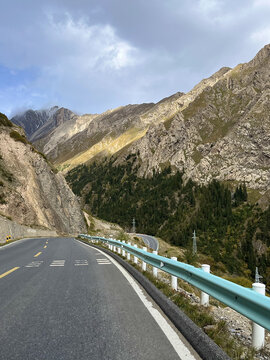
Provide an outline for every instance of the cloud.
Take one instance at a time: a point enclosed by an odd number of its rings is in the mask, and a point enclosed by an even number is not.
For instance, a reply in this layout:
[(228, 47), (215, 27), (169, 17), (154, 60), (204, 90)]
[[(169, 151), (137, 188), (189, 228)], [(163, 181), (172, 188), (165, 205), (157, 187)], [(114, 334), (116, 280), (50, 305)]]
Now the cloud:
[(265, 27), (260, 30), (256, 31), (253, 33), (252, 33), (250, 37), (253, 42), (260, 45), (262, 47), (266, 44), (270, 43), (270, 27)]
[(270, 33), (269, 26), (270, 8), (268, 0), (246, 0), (243, 6), (243, 1), (225, 0), (167, 0), (138, 0), (134, 1), (118, 0), (39, 0), (11, 0), (0, 4), (0, 110), (28, 106), (36, 108), (52, 105), (66, 106), (81, 112), (100, 112), (110, 108), (129, 103), (157, 101), (177, 91), (187, 91), (203, 78), (209, 76), (223, 66), (234, 66), (239, 63), (250, 60), (262, 46), (269, 42)]

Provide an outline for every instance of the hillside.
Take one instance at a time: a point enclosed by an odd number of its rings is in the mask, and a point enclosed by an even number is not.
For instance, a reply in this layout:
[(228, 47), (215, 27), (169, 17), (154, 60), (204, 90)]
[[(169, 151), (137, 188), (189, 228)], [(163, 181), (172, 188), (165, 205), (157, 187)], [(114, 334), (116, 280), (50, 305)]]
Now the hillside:
[(128, 231), (131, 230), (132, 219), (136, 218), (137, 232), (157, 235), (170, 243), (186, 249), (186, 261), (192, 262), (192, 234), (196, 229), (198, 252), (205, 256), (201, 260), (211, 265), (213, 271), (222, 276), (226, 273), (253, 279), (257, 265), (265, 283), (270, 287), (270, 208), (264, 211), (259, 206), (248, 203), (249, 194), (244, 183), (233, 189), (215, 180), (203, 187), (190, 180), (185, 183), (183, 173), (177, 172), (173, 174), (170, 166), (159, 173), (154, 173), (152, 177), (144, 178), (137, 176), (137, 169), (133, 167), (137, 160), (136, 156), (130, 156), (124, 165), (117, 165), (111, 161), (105, 164), (94, 163), (89, 166), (81, 166), (70, 171), (67, 178), (75, 194), (81, 196), (85, 207), (94, 215), (112, 222), (118, 223)]
[[(153, 169), (158, 170), (165, 164), (170, 164), (185, 173), (185, 177), (204, 184), (214, 178), (223, 181), (245, 181), (249, 188), (256, 189), (262, 193), (270, 189), (270, 120), (269, 116), (270, 102), (269, 94), (270, 76), (270, 45), (266, 45), (249, 63), (239, 65), (223, 74), (213, 86), (208, 86), (187, 106), (172, 117), (164, 122), (150, 128), (144, 137), (135, 143), (118, 159), (119, 163), (124, 162), (127, 153), (136, 154), (139, 150), (140, 154), (137, 164), (139, 164), (139, 174), (143, 176), (152, 175)], [(151, 152), (149, 157), (149, 148)]]
[[(85, 230), (85, 224), (78, 200), (76, 198), (68, 186), (63, 176), (56, 172), (54, 168), (43, 155), (38, 152), (27, 140), (23, 131), (20, 127), (14, 125), (2, 114), (0, 114), (0, 205), (1, 223), (7, 219), (15, 224), (27, 226), (33, 228), (51, 230), (61, 233), (72, 234)], [(5, 237), (2, 233), (0, 237)]]

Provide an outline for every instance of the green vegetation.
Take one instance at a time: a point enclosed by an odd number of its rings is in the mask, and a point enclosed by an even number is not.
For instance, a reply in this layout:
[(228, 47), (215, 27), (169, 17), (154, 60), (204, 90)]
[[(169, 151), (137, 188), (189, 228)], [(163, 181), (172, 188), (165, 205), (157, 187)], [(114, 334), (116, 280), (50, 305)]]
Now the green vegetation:
[(7, 170), (6, 169), (4, 165), (0, 162), (0, 177), (10, 182), (12, 182), (13, 179), (13, 175)]
[[(148, 272), (142, 272), (154, 285), (177, 305), (195, 324), (202, 328), (213, 341), (219, 346), (233, 359), (243, 359), (243, 358), (252, 360), (254, 357), (254, 349), (244, 347), (231, 337), (225, 321), (216, 321), (212, 315), (210, 314), (208, 309), (202, 306), (190, 303), (188, 297), (181, 293), (179, 293), (172, 289), (169, 285), (158, 279)], [(140, 272), (140, 267), (136, 267)]]
[[(233, 193), (227, 185), (214, 181), (206, 186), (200, 186), (191, 181), (183, 182), (183, 175), (178, 170), (173, 174), (170, 167), (164, 168), (160, 173), (154, 172), (151, 178), (137, 178), (136, 154), (127, 156), (125, 165), (114, 166), (113, 160), (102, 164), (93, 163), (89, 166), (81, 166), (69, 171), (67, 179), (75, 193), (83, 197), (87, 206), (95, 216), (117, 223), (127, 229), (131, 229), (132, 217), (136, 218), (138, 232), (146, 233), (159, 236), (173, 245), (180, 246), (186, 249), (185, 256), (186, 261), (192, 263), (207, 261), (215, 273), (222, 276), (226, 274), (243, 277), (252, 280), (257, 266), (264, 282), (270, 285), (270, 207), (265, 212), (255, 205), (247, 203), (247, 190), (245, 184), (240, 184)], [(192, 242), (192, 233), (196, 230), (199, 259), (194, 259), (191, 252)]]
[(45, 154), (39, 151), (33, 146), (31, 146), (31, 150), (41, 156), (46, 162), (50, 167), (52, 171), (56, 174), (58, 173), (58, 169), (50, 162)]
[(7, 118), (7, 116), (0, 112), (0, 125), (9, 127), (13, 127), (13, 123)]
[(23, 142), (21, 143), (27, 144), (29, 143), (25, 136), (22, 135), (18, 132), (14, 130), (13, 129), (10, 133), (10, 137), (14, 139), (16, 141)]
[(6, 202), (4, 194), (0, 193), (0, 204), (5, 204)]

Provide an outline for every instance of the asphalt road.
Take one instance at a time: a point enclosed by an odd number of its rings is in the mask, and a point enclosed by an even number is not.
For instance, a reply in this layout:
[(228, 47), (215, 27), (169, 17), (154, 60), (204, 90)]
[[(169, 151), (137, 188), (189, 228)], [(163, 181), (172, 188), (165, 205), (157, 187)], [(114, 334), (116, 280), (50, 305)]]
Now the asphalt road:
[(181, 338), (166, 319), (162, 327), (152, 313), (159, 317), (160, 313), (143, 292), (133, 280), (129, 280), (120, 266), (113, 260), (97, 250), (71, 238), (27, 239), (0, 249), (0, 360), (90, 360), (164, 359), (168, 360), (181, 359), (192, 360), (196, 359), (183, 344)]
[(159, 245), (158, 240), (154, 237), (149, 235), (141, 234), (137, 234), (135, 235), (141, 237), (145, 244), (151, 248), (152, 249), (157, 251), (159, 247)]

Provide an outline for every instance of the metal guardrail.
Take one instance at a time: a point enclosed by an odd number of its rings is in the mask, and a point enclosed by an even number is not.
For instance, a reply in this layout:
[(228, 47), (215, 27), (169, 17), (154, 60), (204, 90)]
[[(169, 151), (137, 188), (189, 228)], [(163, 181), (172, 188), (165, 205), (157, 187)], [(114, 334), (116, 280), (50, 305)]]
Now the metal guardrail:
[(207, 273), (202, 270), (191, 265), (180, 262), (158, 255), (153, 254), (137, 248), (133, 246), (120, 241), (93, 236), (89, 236), (81, 233), (79, 236), (86, 239), (102, 241), (103, 242), (120, 248), (139, 258), (148, 264), (172, 275), (182, 279), (230, 307), (261, 326), (270, 331), (270, 298), (269, 298), (258, 293), (253, 290), (236, 284), (212, 274)]

